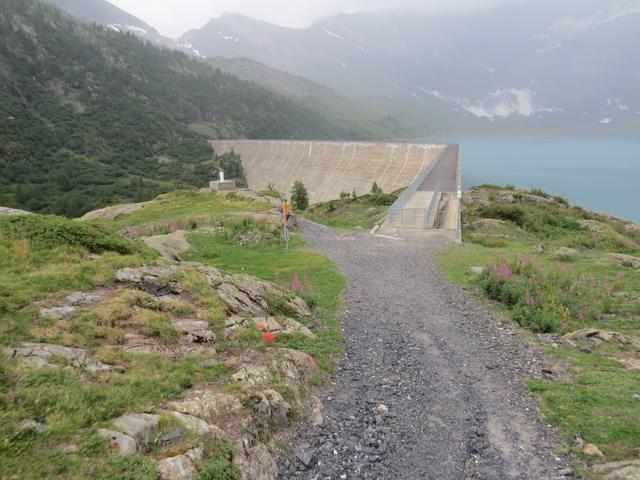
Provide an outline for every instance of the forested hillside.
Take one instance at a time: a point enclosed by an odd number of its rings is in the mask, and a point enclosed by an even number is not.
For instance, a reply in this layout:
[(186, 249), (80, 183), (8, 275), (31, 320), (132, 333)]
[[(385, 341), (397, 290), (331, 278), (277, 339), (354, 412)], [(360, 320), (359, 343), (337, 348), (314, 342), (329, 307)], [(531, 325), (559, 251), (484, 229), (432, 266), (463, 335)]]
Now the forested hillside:
[(346, 130), (319, 114), (258, 86), (224, 73), (176, 51), (159, 49), (131, 35), (110, 31), (101, 27), (77, 23), (56, 9), (35, 0), (3, 0), (0, 4), (0, 177), (0, 204), (36, 211), (75, 216), (104, 205), (127, 200), (142, 200), (181, 185), (201, 186), (211, 178), (221, 162), (226, 162), (231, 175), (240, 173), (235, 159), (213, 157), (205, 139), (190, 130), (198, 125), (217, 137), (280, 138), (362, 138), (366, 134)]

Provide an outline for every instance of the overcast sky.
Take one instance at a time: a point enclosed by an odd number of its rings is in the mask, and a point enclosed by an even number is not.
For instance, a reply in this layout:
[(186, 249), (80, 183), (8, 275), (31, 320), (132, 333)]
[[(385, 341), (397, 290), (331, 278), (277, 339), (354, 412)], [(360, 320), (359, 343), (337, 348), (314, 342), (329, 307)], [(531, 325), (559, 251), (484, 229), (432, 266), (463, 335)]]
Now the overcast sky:
[(462, 9), (466, 10), (487, 8), (499, 3), (518, 3), (536, 0), (108, 0), (145, 21), (165, 35), (176, 38), (189, 29), (201, 27), (209, 20), (226, 12), (239, 13), (285, 26), (304, 27), (319, 18), (338, 13), (351, 13), (359, 11), (376, 11), (388, 9), (399, 10), (419, 9), (423, 10)]

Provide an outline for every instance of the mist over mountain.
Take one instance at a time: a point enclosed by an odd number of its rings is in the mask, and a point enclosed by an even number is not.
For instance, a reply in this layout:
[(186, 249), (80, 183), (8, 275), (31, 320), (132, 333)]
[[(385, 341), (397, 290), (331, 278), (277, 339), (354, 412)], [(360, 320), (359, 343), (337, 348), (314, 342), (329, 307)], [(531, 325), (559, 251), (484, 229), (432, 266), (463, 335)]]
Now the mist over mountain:
[(455, 130), (553, 131), (565, 133), (631, 133), (640, 125), (640, 65), (634, 60), (640, 55), (640, 8), (626, 3), (586, 2), (582, 4), (531, 4), (497, 8), (483, 13), (409, 13), (340, 15), (322, 20), (305, 29), (286, 28), (238, 15), (226, 15), (212, 20), (202, 28), (188, 32), (180, 39), (206, 57), (246, 57), (326, 85), (346, 95), (361, 98), (382, 98), (395, 101), (431, 119), (438, 119)]

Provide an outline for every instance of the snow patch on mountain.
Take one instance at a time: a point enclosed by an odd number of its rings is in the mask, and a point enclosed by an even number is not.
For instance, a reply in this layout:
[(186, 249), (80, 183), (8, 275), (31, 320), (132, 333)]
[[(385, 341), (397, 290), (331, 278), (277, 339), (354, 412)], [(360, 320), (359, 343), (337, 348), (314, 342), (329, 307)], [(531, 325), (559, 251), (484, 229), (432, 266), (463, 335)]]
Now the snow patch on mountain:
[(136, 33), (140, 35), (145, 35), (148, 33), (147, 30), (146, 30), (142, 28), (130, 25), (126, 25), (125, 27), (130, 31)]
[(142, 28), (130, 25), (125, 25), (117, 23), (115, 24), (110, 24), (106, 27), (114, 31), (119, 33), (126, 32), (130, 32), (135, 34), (139, 36), (143, 36), (147, 35), (148, 31)]
[(545, 48), (538, 49), (535, 51), (539, 54), (544, 54), (552, 51), (560, 47), (561, 47), (561, 43), (557, 43)]
[(601, 124), (608, 124), (612, 122), (613, 120), (611, 118), (607, 117), (608, 118), (605, 118), (601, 120), (600, 121)]
[(218, 35), (224, 40), (227, 41), (231, 41), (236, 43), (239, 42), (239, 38), (227, 35), (220, 31), (218, 31)]
[(608, 23), (613, 22), (629, 15), (640, 14), (640, 6), (635, 5), (625, 8), (619, 8), (614, 10), (598, 12), (588, 17), (580, 18), (563, 18), (555, 21), (551, 28), (552, 31), (569, 36), (573, 36), (583, 33), (592, 28)]
[(535, 106), (534, 103), (535, 92), (529, 89), (503, 88), (489, 93), (487, 97), (474, 101), (469, 99), (446, 95), (438, 91), (428, 91), (428, 93), (441, 100), (458, 105), (461, 108), (478, 118), (486, 118), (492, 120), (496, 118), (505, 118), (515, 115), (529, 117), (537, 113), (547, 112), (548, 113), (559, 111), (559, 109), (546, 107)]
[(341, 40), (346, 40), (342, 36), (331, 31), (327, 28), (324, 29), (325, 34), (331, 37)]

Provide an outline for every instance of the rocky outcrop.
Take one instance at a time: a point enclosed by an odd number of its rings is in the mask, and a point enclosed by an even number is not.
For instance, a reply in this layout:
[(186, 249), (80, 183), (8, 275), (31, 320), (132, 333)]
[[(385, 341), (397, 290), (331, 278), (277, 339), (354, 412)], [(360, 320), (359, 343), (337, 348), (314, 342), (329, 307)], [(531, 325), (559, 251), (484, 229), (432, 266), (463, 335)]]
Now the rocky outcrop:
[(186, 319), (184, 320), (175, 320), (171, 322), (173, 328), (178, 332), (183, 335), (184, 340), (188, 343), (196, 343), (200, 344), (207, 343), (211, 343), (215, 342), (216, 337), (214, 332), (211, 330), (208, 322), (200, 320), (192, 320)]
[(69, 365), (82, 371), (93, 373), (123, 370), (119, 367), (105, 364), (96, 359), (83, 349), (51, 344), (35, 343), (24, 342), (15, 347), (6, 348), (5, 352), (10, 359), (16, 360), (25, 365), (37, 367), (42, 367), (61, 368)]
[(629, 460), (604, 464), (594, 466), (593, 469), (596, 473), (602, 476), (604, 480), (636, 480), (640, 479), (640, 459), (632, 459), (634, 460)]
[(180, 230), (167, 235), (161, 235), (143, 238), (142, 240), (146, 245), (160, 253), (161, 256), (169, 260), (181, 260), (181, 255), (191, 250), (191, 246), (186, 238), (187, 232)]
[[(270, 283), (246, 274), (233, 274), (211, 267), (199, 266), (198, 271), (205, 276), (209, 284), (227, 306), (227, 310), (232, 314), (245, 313), (253, 316), (268, 317), (270, 312), (268, 300), (270, 296), (282, 299), (288, 308), (297, 315), (310, 317), (312, 313), (305, 301), (299, 297), (291, 297)], [(115, 276), (119, 282), (128, 284), (154, 295), (181, 294), (183, 290), (177, 281), (171, 279), (178, 272), (189, 266), (170, 265), (170, 266), (148, 266), (133, 268), (126, 268), (118, 271)]]
[(552, 256), (559, 259), (567, 259), (573, 257), (574, 257), (580, 254), (579, 250), (567, 247), (560, 247), (554, 252), (553, 252)]
[(156, 415), (140, 413), (142, 414), (130, 414), (124, 415), (112, 421), (115, 430), (129, 436), (135, 440), (138, 451), (143, 452), (147, 450), (149, 444), (157, 434), (160, 421), (160, 416)]
[(612, 253), (607, 255), (612, 258), (615, 262), (622, 266), (635, 269), (640, 271), (640, 258), (635, 256), (617, 253)]
[(60, 320), (70, 317), (74, 312), (80, 308), (84, 308), (96, 305), (110, 298), (114, 293), (113, 289), (105, 288), (100, 288), (85, 292), (75, 292), (68, 295), (63, 299), (52, 306), (39, 309), (42, 317)]
[(85, 221), (101, 219), (106, 220), (115, 220), (122, 216), (131, 214), (141, 209), (150, 202), (141, 202), (143, 203), (125, 204), (112, 206), (89, 212), (80, 218), (80, 220)]
[(160, 476), (164, 480), (191, 480), (198, 474), (197, 466), (203, 457), (204, 449), (201, 445), (181, 455), (166, 458), (158, 462), (157, 466), (157, 470)]
[(33, 215), (33, 213), (27, 211), (16, 209), (5, 207), (0, 207), (0, 216), (18, 216)]
[(120, 456), (125, 457), (130, 457), (134, 455), (138, 452), (138, 447), (136, 441), (130, 436), (121, 432), (107, 429), (99, 429), (97, 434), (108, 441), (110, 445), (116, 447)]
[(564, 335), (561, 339), (562, 341), (572, 347), (576, 346), (576, 341), (583, 340), (588, 340), (596, 344), (614, 341), (630, 346), (640, 352), (640, 338), (625, 335), (617, 332), (592, 328), (587, 328)]
[(215, 388), (205, 388), (203, 389), (193, 389), (185, 392), (180, 400), (171, 401), (167, 404), (167, 408), (173, 411), (193, 416), (205, 421), (213, 425), (223, 417), (239, 411), (243, 408), (242, 405), (236, 396), (230, 394), (222, 393)]
[(269, 305), (267, 299), (270, 295), (281, 298), (292, 311), (301, 316), (311, 316), (311, 312), (305, 301), (298, 297), (290, 298), (282, 291), (267, 282), (245, 274), (230, 274), (211, 267), (202, 267), (198, 270), (206, 276), (210, 284), (217, 292), (220, 297), (228, 306), (231, 313), (245, 313), (254, 316), (269, 316)]
[(624, 227), (625, 231), (629, 233), (640, 233), (640, 225), (632, 223), (627, 223)]
[(237, 316), (233, 316), (226, 319), (225, 324), (225, 336), (230, 337), (239, 332), (254, 326), (259, 330), (264, 332), (268, 332), (276, 335), (280, 333), (290, 334), (299, 333), (307, 337), (312, 339), (316, 338), (315, 334), (309, 329), (297, 321), (291, 318), (287, 319), (281, 324), (277, 321), (275, 317), (256, 317), (250, 318)]

